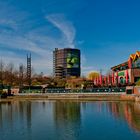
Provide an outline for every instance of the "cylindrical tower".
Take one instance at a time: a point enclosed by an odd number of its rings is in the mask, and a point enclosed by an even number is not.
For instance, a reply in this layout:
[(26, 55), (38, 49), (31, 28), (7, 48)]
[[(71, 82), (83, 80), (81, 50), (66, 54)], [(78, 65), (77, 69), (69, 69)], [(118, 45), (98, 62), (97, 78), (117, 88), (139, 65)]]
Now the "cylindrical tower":
[(74, 77), (80, 77), (81, 70), (80, 61), (80, 51), (79, 49), (71, 48), (58, 49), (56, 48), (53, 52), (53, 70), (54, 76), (59, 78)]

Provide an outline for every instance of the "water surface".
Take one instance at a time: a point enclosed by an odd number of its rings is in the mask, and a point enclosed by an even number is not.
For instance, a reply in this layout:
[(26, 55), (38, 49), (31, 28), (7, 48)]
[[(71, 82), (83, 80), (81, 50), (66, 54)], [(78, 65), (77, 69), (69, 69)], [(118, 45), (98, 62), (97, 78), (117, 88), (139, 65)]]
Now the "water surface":
[(15, 101), (0, 103), (0, 140), (11, 140), (9, 139), (16, 140), (110, 140), (140, 140), (140, 104), (131, 102), (76, 102), (68, 101), (54, 101), (38, 100), (34, 101)]

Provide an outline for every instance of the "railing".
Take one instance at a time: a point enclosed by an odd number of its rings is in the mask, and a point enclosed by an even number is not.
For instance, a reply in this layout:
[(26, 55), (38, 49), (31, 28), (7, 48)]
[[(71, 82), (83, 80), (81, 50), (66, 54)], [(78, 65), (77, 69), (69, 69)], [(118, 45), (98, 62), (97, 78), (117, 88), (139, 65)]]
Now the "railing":
[(36, 90), (38, 89), (30, 90), (32, 89), (28, 90), (22, 90), (21, 94), (22, 93), (119, 93), (126, 92), (126, 88), (124, 87), (115, 87), (111, 88), (97, 88), (83, 89), (70, 89), (56, 88), (49, 88), (44, 90), (40, 89)]
[(99, 88), (85, 89), (47, 89), (46, 88), (45, 93), (111, 93), (109, 92), (113, 93), (111, 92), (115, 93), (119, 92), (119, 93), (127, 91), (126, 90), (126, 88), (124, 87), (119, 88), (121, 87), (119, 87), (115, 87), (117, 88)]

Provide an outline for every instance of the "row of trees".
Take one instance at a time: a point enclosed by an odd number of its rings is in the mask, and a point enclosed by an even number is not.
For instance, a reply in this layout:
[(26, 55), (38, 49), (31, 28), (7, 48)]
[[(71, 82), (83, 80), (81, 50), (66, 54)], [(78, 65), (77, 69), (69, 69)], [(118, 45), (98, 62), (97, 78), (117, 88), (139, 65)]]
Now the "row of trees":
[[(32, 68), (31, 82), (31, 85), (46, 85), (48, 87), (57, 87), (74, 88), (83, 88), (89, 86), (93, 86), (92, 83), (92, 82), (95, 78), (99, 76), (99, 73), (95, 72), (93, 72), (89, 73), (88, 77), (88, 81), (85, 77), (80, 78), (76, 78), (62, 79), (58, 79), (51, 76), (43, 76), (45, 75), (41, 72), (40, 74), (36, 74)], [(29, 85), (28, 83), (27, 70), (26, 66), (22, 65), (19, 66), (19, 68), (15, 67), (16, 66), (12, 63), (5, 64), (1, 59), (0, 64), (0, 84), (12, 86), (19, 86)]]
[(19, 73), (18, 70), (17, 71), (14, 67), (14, 64), (12, 63), (6, 64), (2, 62), (4, 61), (1, 61), (0, 64), (0, 82), (1, 84), (10, 85), (17, 85), (18, 83), (17, 82), (19, 81), (18, 78)]
[[(3, 61), (0, 61), (0, 84), (14, 86), (28, 85), (27, 73), (27, 69), (26, 66), (22, 65), (19, 66), (19, 68), (15, 67), (16, 66), (12, 63), (5, 64)], [(34, 71), (32, 67), (32, 71), (31, 80), (33, 85), (41, 84), (45, 84), (45, 83), (47, 79), (46, 77), (43, 77), (43, 73), (38, 74), (37, 75)]]
[[(28, 80), (27, 74), (27, 70), (26, 66), (22, 65), (19, 66), (19, 68), (15, 67), (16, 66), (12, 63), (5, 64), (3, 61), (0, 61), (0, 84), (11, 86), (18, 86), (18, 87), (22, 86), (29, 85)], [(33, 67), (31, 70), (31, 85), (35, 86), (36, 85), (45, 85), (49, 87), (65, 87), (66, 85), (66, 79), (58, 79), (51, 76), (44, 76), (43, 72), (39, 73), (40, 74), (35, 73)]]

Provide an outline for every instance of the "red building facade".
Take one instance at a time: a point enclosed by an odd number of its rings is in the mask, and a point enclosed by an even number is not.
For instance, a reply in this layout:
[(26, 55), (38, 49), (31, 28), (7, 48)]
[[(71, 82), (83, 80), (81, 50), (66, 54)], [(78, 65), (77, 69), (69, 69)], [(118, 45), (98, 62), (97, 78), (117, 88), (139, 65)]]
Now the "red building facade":
[(140, 51), (137, 51), (135, 54), (131, 54), (127, 61), (118, 65), (115, 66), (111, 68), (111, 73), (106, 76), (99, 75), (101, 76), (99, 77), (98, 78), (94, 80), (94, 84), (100, 86), (114, 86), (119, 85), (117, 86), (122, 85), (131, 85), (135, 84), (139, 79), (140, 81)]

